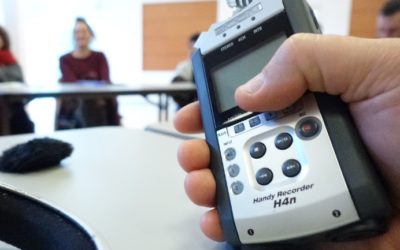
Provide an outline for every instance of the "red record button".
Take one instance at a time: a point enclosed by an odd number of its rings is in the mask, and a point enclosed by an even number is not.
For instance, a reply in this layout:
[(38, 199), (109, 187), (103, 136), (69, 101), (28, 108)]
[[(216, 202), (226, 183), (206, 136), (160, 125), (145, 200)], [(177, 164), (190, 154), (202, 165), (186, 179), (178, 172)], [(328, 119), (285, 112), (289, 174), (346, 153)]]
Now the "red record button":
[(311, 138), (317, 135), (318, 135), (321, 130), (321, 123), (317, 118), (313, 117), (308, 117), (299, 121), (299, 122), (296, 126), (296, 132), (300, 138), (307, 139)]

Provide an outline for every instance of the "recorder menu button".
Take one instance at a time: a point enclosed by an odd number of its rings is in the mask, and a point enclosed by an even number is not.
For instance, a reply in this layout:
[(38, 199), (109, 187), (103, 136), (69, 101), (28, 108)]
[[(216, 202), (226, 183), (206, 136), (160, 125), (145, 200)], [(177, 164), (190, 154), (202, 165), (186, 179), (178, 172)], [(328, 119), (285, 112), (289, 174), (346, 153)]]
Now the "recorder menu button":
[(288, 177), (294, 177), (298, 175), (300, 173), (301, 169), (301, 165), (297, 160), (291, 159), (289, 160), (288, 160), (283, 164), (282, 169), (283, 174)]
[(237, 177), (239, 175), (240, 171), (240, 169), (238, 165), (237, 164), (233, 164), (228, 167), (228, 172), (230, 177)]
[(278, 135), (275, 140), (275, 144), (276, 148), (281, 149), (279, 150), (284, 150), (288, 148), (292, 145), (293, 140), (292, 136), (288, 133), (282, 133)]
[(261, 142), (257, 142), (252, 145), (251, 144), (250, 150), (250, 154), (252, 158), (257, 159), (258, 159), (264, 156), (265, 154), (267, 149), (265, 145)]
[(224, 151), (225, 159), (229, 161), (233, 160), (236, 156), (236, 152), (234, 148), (229, 148)]
[(276, 112), (267, 112), (263, 114), (265, 115), (264, 116), (267, 122), (268, 121), (273, 120), (278, 118), (278, 113)]
[(242, 193), (244, 189), (244, 187), (243, 183), (242, 183), (238, 181), (237, 182), (233, 182), (231, 185), (232, 192), (236, 195), (238, 195)]
[(245, 125), (242, 123), (235, 125), (234, 128), (235, 133), (239, 133), (244, 131), (245, 129)]
[(249, 124), (251, 128), (252, 128), (260, 124), (261, 124), (261, 120), (260, 117), (257, 116), (249, 120)]
[(272, 181), (273, 177), (273, 172), (268, 168), (263, 168), (259, 170), (258, 170), (256, 174), (256, 179), (258, 184), (263, 185), (267, 185)]

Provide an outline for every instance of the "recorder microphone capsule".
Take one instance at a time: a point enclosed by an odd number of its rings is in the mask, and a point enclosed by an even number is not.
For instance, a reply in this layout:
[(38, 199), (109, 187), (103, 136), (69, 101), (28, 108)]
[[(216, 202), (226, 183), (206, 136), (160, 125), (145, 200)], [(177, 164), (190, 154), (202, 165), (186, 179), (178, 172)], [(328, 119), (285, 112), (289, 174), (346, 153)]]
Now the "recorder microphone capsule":
[(246, 6), (252, 2), (252, 0), (227, 0), (227, 2), (228, 6), (232, 8), (236, 8), (241, 9), (246, 7)]

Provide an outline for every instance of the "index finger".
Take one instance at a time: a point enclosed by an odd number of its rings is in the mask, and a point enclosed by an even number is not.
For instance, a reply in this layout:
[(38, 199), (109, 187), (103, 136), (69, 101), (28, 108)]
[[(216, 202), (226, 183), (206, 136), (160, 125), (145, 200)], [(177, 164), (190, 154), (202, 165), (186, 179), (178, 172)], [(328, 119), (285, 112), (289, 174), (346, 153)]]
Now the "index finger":
[(176, 129), (180, 132), (185, 133), (196, 133), (201, 132), (203, 128), (201, 119), (199, 103), (200, 102), (196, 101), (183, 107), (183, 108), (178, 111), (174, 119), (174, 125)]

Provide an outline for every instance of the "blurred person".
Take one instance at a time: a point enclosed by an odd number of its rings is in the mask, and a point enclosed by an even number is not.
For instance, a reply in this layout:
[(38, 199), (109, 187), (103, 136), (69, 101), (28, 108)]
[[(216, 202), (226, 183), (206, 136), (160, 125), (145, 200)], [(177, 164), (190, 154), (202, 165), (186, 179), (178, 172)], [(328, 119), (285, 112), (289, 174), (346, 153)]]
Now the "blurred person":
[(400, 37), (400, 1), (398, 0), (391, 0), (387, 2), (382, 6), (382, 7), (377, 18), (377, 35), (379, 38), (394, 37)]
[[(190, 82), (194, 83), (194, 79), (192, 66), (191, 57), (195, 50), (194, 45), (198, 38), (200, 34), (198, 33), (194, 33), (189, 37), (188, 44), (189, 53), (186, 59), (178, 63), (175, 71), (175, 75), (173, 79), (172, 78), (172, 83), (175, 84), (181, 82)], [(197, 96), (196, 93), (192, 93), (188, 94), (184, 94), (174, 95), (173, 98), (177, 105), (177, 110), (188, 104), (192, 102), (197, 100)]]
[[(0, 84), (6, 82), (18, 82), (23, 83), (24, 80), (22, 70), (11, 51), (10, 50), (10, 40), (7, 32), (4, 28), (0, 26)], [(10, 114), (8, 127), (11, 134), (31, 133), (34, 132), (34, 126), (33, 122), (29, 119), (28, 115), (25, 109), (25, 100), (20, 101), (14, 101), (7, 103)]]
[[(104, 53), (92, 50), (89, 46), (95, 35), (92, 29), (84, 18), (80, 17), (76, 19), (73, 35), (75, 45), (75, 49), (71, 52), (60, 57), (60, 67), (62, 75), (61, 82), (66, 83), (76, 83), (91, 82), (101, 84), (110, 84), (109, 67), (107, 60)], [(120, 125), (120, 117), (118, 113), (118, 108), (116, 98), (88, 98), (83, 100), (76, 98), (62, 98), (59, 104), (59, 108), (56, 120), (56, 130), (109, 125)]]

